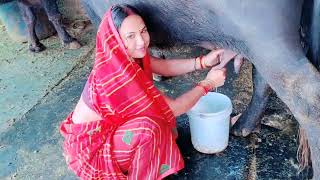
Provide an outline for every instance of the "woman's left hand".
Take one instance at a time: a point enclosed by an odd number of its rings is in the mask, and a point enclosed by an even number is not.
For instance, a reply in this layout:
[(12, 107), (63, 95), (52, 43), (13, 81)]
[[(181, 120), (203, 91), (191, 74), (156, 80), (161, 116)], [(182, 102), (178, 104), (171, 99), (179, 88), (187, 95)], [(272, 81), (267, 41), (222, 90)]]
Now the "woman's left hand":
[(225, 50), (223, 49), (216, 49), (218, 50), (213, 50), (209, 53), (207, 55), (203, 56), (204, 65), (207, 67), (211, 67), (218, 64), (220, 61), (220, 57), (223, 55)]
[(202, 58), (204, 58), (204, 62), (206, 66), (206, 67), (210, 67), (218, 65), (216, 69), (220, 69), (224, 67), (227, 63), (237, 55), (238, 54), (230, 50), (220, 49), (217, 50), (213, 50), (205, 56)]

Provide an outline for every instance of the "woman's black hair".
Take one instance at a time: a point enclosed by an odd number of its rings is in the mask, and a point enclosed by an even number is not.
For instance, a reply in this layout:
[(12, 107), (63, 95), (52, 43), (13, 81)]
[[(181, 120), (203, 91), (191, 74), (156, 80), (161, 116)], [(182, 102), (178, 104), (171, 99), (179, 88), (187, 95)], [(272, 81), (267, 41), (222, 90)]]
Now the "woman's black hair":
[(127, 4), (122, 4), (124, 5), (114, 5), (111, 10), (112, 18), (114, 24), (117, 30), (119, 31), (119, 29), (124, 19), (130, 15), (135, 14), (141, 16), (138, 10), (132, 6)]

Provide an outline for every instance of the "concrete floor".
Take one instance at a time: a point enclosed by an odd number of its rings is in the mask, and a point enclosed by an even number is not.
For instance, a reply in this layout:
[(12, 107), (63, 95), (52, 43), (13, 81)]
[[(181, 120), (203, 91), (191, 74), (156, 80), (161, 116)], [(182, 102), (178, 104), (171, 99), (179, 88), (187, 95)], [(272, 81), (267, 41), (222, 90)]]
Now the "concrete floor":
[[(66, 50), (61, 48), (57, 36), (41, 41), (47, 46), (47, 50), (39, 54), (32, 54), (28, 52), (26, 44), (20, 44), (12, 42), (7, 37), (3, 26), (0, 26), (0, 121), (0, 179), (77, 179), (67, 168), (62, 153), (62, 137), (59, 132), (59, 124), (73, 109), (80, 95), (87, 76), (90, 72), (93, 62), (95, 31), (89, 27), (76, 34), (83, 46), (80, 50)], [(179, 135), (178, 144), (184, 157), (186, 168), (176, 175), (172, 175), (167, 179), (307, 179), (308, 171), (297, 174), (296, 152), (297, 148), (296, 135), (297, 129), (296, 122), (286, 107), (274, 94), (268, 104), (268, 108), (263, 119), (264, 123), (272, 126), (263, 125), (260, 134), (253, 134), (246, 138), (230, 136), (229, 146), (221, 153), (210, 155), (203, 154), (196, 151), (191, 144), (188, 118), (185, 114), (177, 118)], [(246, 62), (239, 77), (233, 73), (232, 65), (228, 65), (228, 79), (225, 86), (217, 90), (231, 97), (234, 106), (233, 115), (243, 111), (249, 102), (252, 91), (250, 74), (252, 66)], [(205, 76), (205, 72), (195, 72), (190, 74), (165, 80), (156, 83), (157, 87), (170, 96), (175, 97), (189, 89), (199, 80)], [(163, 52), (166, 57), (190, 57), (205, 52), (200, 49), (193, 49), (182, 47)]]

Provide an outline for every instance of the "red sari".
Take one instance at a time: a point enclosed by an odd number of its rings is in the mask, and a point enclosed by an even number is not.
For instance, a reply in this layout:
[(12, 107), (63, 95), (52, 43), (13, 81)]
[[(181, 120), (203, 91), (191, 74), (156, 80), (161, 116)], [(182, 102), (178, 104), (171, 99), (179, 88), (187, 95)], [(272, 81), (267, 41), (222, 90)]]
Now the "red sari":
[(131, 61), (111, 18), (111, 11), (109, 10), (104, 16), (97, 33), (96, 44), (96, 54), (95, 63), (91, 73), (88, 79), (88, 92), (90, 102), (94, 111), (104, 118), (90, 123), (74, 124), (72, 120), (72, 112), (61, 125), (60, 130), (65, 139), (64, 144), (64, 154), (69, 168), (82, 179), (161, 179), (169, 175), (178, 171), (184, 167), (183, 159), (175, 142), (176, 136), (172, 133), (172, 129), (176, 127), (176, 120), (171, 110), (160, 93), (153, 84), (149, 54), (143, 60), (143, 69), (136, 63)]

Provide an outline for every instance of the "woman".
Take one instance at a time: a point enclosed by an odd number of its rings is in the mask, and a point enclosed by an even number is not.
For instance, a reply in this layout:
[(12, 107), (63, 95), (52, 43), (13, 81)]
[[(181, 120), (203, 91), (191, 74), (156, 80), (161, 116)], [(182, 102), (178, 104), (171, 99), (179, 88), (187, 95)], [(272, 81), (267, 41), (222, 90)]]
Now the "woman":
[(176, 117), (186, 112), (205, 94), (212, 89), (223, 85), (225, 80), (225, 70), (216, 70), (212, 69), (204, 80), (199, 82), (194, 88), (177, 98), (172, 99), (160, 93), (153, 84), (152, 77), (152, 72), (166, 76), (174, 76), (184, 74), (199, 69), (210, 67), (219, 63), (219, 56), (223, 55), (223, 50), (212, 51), (205, 56), (196, 58), (165, 61), (148, 55), (149, 42), (150, 38), (144, 21), (135, 9), (129, 6), (118, 6), (111, 8), (104, 16), (97, 33), (95, 63), (79, 101), (74, 110), (61, 125), (61, 133), (65, 137), (64, 152), (69, 168), (75, 172), (82, 179), (161, 179), (184, 168), (183, 159), (175, 142), (177, 134), (174, 130), (176, 126)]

